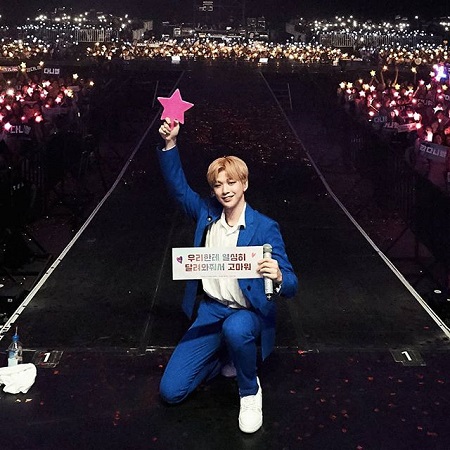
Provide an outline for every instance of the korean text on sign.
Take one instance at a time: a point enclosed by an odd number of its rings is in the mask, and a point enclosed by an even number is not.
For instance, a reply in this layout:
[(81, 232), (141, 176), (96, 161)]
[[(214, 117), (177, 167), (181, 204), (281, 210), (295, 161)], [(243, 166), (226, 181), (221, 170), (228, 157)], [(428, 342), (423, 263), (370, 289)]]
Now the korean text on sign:
[(173, 280), (227, 277), (232, 278), (259, 278), (260, 276), (256, 271), (258, 261), (262, 259), (263, 253), (262, 246), (219, 248), (210, 249), (202, 247), (196, 248), (174, 248), (172, 252)]

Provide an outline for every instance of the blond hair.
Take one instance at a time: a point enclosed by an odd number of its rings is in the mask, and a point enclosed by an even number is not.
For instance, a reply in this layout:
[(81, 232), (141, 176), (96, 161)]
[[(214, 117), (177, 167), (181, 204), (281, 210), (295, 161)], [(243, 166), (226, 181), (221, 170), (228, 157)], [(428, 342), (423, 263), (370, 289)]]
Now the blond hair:
[(235, 156), (225, 156), (216, 159), (210, 164), (208, 168), (206, 177), (209, 185), (213, 188), (217, 180), (219, 172), (225, 171), (230, 179), (238, 180), (244, 184), (248, 181), (248, 177), (249, 173), (248, 168), (245, 162), (241, 159)]

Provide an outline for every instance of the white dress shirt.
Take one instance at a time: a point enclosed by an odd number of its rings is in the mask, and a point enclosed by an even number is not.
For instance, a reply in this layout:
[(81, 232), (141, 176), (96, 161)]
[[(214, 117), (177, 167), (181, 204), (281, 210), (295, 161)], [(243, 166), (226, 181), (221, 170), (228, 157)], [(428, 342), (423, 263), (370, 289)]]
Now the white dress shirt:
[[(220, 277), (222, 278), (205, 278), (202, 280), (204, 292), (210, 297), (233, 308), (246, 308), (248, 304), (238, 284), (238, 280), (234, 278)], [(216, 247), (236, 247), (240, 229), (245, 227), (245, 217), (246, 203), (237, 223), (233, 226), (229, 226), (226, 221), (224, 212), (223, 211), (220, 218), (209, 226), (206, 237), (205, 247), (209, 248)]]

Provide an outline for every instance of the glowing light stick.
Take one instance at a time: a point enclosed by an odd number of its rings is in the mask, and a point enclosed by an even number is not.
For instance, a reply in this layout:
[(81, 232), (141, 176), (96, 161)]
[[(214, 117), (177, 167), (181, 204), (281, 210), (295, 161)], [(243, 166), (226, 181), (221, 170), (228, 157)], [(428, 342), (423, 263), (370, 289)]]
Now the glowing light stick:
[(440, 81), (444, 79), (445, 80), (448, 76), (445, 72), (445, 68), (442, 64), (435, 69), (436, 70), (436, 74), (435, 75), (436, 79)]

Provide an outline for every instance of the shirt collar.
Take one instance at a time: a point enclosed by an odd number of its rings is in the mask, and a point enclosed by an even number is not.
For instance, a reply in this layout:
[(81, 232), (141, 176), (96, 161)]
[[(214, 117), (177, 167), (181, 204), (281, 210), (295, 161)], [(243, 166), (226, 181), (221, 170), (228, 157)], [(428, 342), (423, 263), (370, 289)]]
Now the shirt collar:
[(245, 216), (246, 208), (246, 204), (245, 202), (243, 209), (239, 218), (236, 224), (232, 227), (230, 227), (227, 223), (225, 218), (225, 214), (223, 210), (222, 211), (219, 221), (224, 228), (229, 232), (233, 232), (237, 229), (244, 228), (246, 227)]

